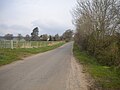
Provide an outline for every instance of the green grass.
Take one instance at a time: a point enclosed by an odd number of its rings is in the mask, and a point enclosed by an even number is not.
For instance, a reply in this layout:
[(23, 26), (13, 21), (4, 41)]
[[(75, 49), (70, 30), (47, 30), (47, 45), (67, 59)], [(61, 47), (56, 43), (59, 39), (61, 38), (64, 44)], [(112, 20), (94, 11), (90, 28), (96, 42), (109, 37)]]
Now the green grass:
[(94, 86), (98, 88), (103, 88), (100, 90), (120, 90), (120, 73), (119, 75), (120, 71), (118, 70), (116, 70), (112, 67), (104, 66), (100, 65), (97, 61), (96, 63), (97, 60), (91, 56), (90, 57), (87, 53), (80, 51), (80, 50), (77, 45), (74, 44), (73, 52), (75, 57), (76, 57), (77, 61), (78, 59), (80, 63), (83, 64), (83, 65), (85, 69), (91, 76), (95, 81)]
[(3, 65), (8, 64), (14, 61), (19, 60), (20, 60), (25, 57), (35, 54), (45, 52), (56, 48), (63, 45), (64, 43), (65, 42), (60, 42), (56, 44), (51, 46), (46, 46), (38, 48), (23, 48), (9, 49), (0, 49), (0, 66)]

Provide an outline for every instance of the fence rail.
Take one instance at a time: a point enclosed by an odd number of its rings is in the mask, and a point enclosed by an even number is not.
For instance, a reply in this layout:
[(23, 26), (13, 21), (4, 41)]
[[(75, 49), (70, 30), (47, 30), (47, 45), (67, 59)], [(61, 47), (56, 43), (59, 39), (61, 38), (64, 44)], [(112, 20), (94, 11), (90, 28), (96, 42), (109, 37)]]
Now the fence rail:
[(10, 49), (17, 48), (37, 48), (47, 46), (53, 45), (58, 43), (61, 41), (20, 41), (6, 40), (2, 40), (4, 41), (0, 41), (0, 48), (12, 48)]

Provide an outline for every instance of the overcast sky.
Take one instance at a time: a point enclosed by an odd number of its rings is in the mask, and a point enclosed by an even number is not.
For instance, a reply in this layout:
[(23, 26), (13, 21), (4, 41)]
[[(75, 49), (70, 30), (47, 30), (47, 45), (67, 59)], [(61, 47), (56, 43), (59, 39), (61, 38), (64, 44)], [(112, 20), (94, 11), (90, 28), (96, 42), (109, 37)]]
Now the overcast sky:
[(70, 12), (71, 10), (72, 12), (73, 7), (75, 7), (76, 0), (0, 0), (0, 35), (3, 35), (8, 33), (16, 35), (20, 33), (20, 34), (24, 35), (29, 34), (29, 36), (33, 29), (33, 28), (38, 27), (39, 27), (39, 34), (46, 34), (44, 33), (55, 35), (53, 34), (59, 33), (57, 34), (62, 34), (65, 30), (69, 29), (73, 29), (74, 27), (74, 25), (72, 25), (72, 16)]

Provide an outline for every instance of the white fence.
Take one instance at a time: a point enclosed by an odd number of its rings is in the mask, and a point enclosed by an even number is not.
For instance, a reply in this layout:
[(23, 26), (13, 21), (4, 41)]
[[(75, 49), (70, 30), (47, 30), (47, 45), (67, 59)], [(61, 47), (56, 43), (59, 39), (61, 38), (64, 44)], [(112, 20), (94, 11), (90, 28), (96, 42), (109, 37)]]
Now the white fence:
[(6, 40), (2, 40), (4, 41), (0, 41), (0, 48), (12, 48), (10, 49), (17, 48), (36, 48), (41, 47), (48, 46), (59, 43), (61, 41), (20, 41)]

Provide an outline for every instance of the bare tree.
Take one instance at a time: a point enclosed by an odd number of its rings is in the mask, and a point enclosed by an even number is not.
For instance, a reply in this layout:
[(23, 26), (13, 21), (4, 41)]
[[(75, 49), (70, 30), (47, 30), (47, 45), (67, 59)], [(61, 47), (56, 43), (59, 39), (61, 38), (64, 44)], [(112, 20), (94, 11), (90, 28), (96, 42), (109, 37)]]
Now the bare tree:
[(40, 40), (43, 41), (47, 41), (48, 39), (48, 35), (46, 34), (44, 34), (40, 36)]
[(7, 40), (12, 40), (13, 38), (13, 34), (7, 34), (3, 37)]
[(30, 41), (31, 39), (31, 37), (27, 34), (24, 39), (27, 41)]
[(62, 36), (64, 40), (68, 42), (68, 41), (72, 40), (73, 32), (71, 29), (69, 29), (65, 31)]
[(17, 37), (19, 41), (24, 38), (23, 37), (21, 34), (20, 34), (19, 33)]
[(57, 33), (54, 38), (55, 38), (55, 41), (59, 41), (60, 39), (60, 37)]
[[(76, 43), (80, 46), (82, 46), (82, 50), (83, 49), (87, 51), (91, 54), (93, 55), (101, 61), (99, 62), (101, 62), (108, 65), (112, 65), (112, 64), (116, 65), (116, 61), (120, 60), (118, 58), (120, 55), (118, 55), (118, 53), (119, 49), (115, 47), (119, 47), (118, 46), (116, 42), (118, 42), (118, 39), (115, 37), (119, 37), (115, 34), (120, 33), (120, 1), (118, 0), (83, 0), (85, 1), (78, 0), (77, 3), (78, 3), (75, 9), (74, 10), (73, 16), (74, 18), (74, 23), (76, 27), (76, 31), (75, 38)], [(114, 58), (108, 58), (111, 54)], [(113, 53), (112, 51), (114, 48), (114, 54), (112, 54)], [(111, 62), (108, 61), (111, 59)], [(105, 56), (107, 57), (102, 57)], [(117, 64), (118, 66), (118, 63)]]
[(54, 41), (54, 36), (50, 35), (49, 36), (49, 41)]

